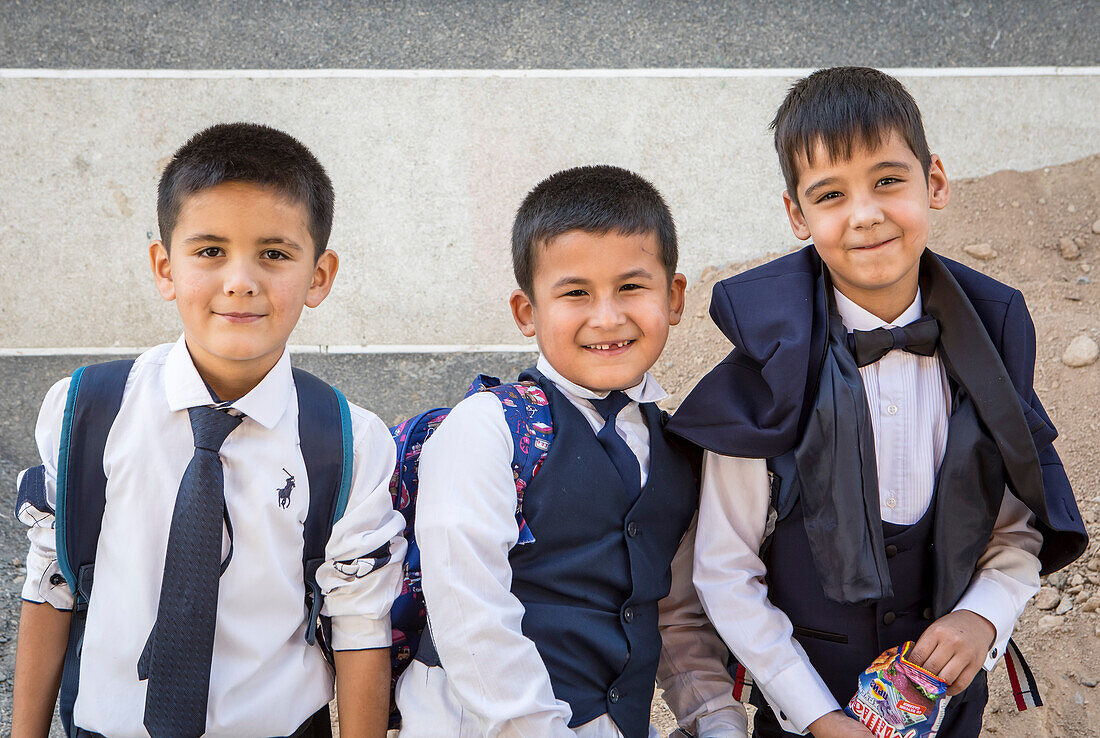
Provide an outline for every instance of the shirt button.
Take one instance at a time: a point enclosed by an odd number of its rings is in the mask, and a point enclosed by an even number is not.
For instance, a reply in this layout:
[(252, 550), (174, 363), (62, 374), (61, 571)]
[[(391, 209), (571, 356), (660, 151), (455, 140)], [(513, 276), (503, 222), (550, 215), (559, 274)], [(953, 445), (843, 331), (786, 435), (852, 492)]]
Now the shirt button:
[(993, 648), (990, 652), (990, 656), (991, 658), (996, 659), (998, 655), (998, 650), (997, 648)]
[(55, 573), (51, 575), (49, 580), (50, 584), (54, 586), (59, 586), (66, 583), (64, 577), (59, 573)]
[(892, 404), (887, 407), (887, 413), (892, 416), (898, 413), (899, 409), (897, 405)]
[(634, 610), (630, 607), (625, 607), (622, 614), (623, 620), (627, 623), (631, 623), (634, 618)]
[(891, 509), (895, 508), (898, 502), (895, 496), (891, 496), (887, 498), (885, 503), (887, 507)]
[(638, 536), (640, 533), (640, 526), (636, 522), (632, 521), (628, 523), (626, 530), (628, 536), (632, 538)]
[(620, 692), (617, 687), (612, 687), (608, 692), (608, 699), (611, 703), (615, 703), (619, 702), (622, 696)]
[(898, 554), (898, 550), (896, 545), (890, 544), (885, 547), (885, 552), (888, 558), (892, 558)]
[(927, 620), (933, 620), (934, 613), (931, 607), (926, 607), (922, 612), (922, 617)]
[(883, 624), (887, 626), (891, 625), (895, 622), (896, 618), (896, 614), (891, 611), (884, 614), (882, 620)]

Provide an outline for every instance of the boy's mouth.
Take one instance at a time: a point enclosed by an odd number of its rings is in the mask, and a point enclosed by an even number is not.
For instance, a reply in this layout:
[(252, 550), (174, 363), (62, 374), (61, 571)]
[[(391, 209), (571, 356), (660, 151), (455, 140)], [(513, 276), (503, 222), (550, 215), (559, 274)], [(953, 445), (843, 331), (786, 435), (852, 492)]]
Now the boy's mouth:
[(873, 250), (886, 245), (890, 243), (896, 239), (896, 236), (888, 239), (865, 245), (851, 247), (851, 250), (862, 251), (866, 251)]
[(252, 322), (265, 316), (263, 314), (239, 312), (228, 312), (226, 313), (215, 313), (231, 322), (238, 323), (245, 323)]
[(598, 343), (583, 345), (584, 349), (607, 356), (615, 355), (624, 352), (634, 343), (636, 339), (629, 339), (615, 342)]

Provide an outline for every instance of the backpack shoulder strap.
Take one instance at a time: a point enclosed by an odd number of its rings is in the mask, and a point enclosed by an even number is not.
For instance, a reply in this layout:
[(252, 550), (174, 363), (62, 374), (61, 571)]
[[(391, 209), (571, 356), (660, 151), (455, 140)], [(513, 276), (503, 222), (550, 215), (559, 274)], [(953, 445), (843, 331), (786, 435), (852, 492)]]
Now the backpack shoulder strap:
[(56, 510), (56, 543), (59, 568), (78, 601), (77, 608), (86, 606), (91, 587), (90, 572), (83, 574), (89, 581), (81, 582), (82, 571), (93, 565), (105, 506), (105, 491), (107, 480), (103, 470), (103, 456), (107, 437), (121, 406), (123, 392), (134, 360), (119, 360), (82, 367), (75, 372), (70, 383), (63, 420), (57, 469)]
[(309, 504), (304, 526), (303, 567), (307, 604), (310, 614), (305, 638), (311, 645), (319, 641), (327, 656), (331, 655), (329, 621), (320, 618), (323, 596), (316, 580), (317, 570), (325, 559), (325, 548), (334, 525), (345, 513), (351, 486), (353, 451), (351, 417), (347, 400), (341, 392), (308, 372), (295, 368), (293, 373), (298, 403), (299, 438), (309, 485)]
[(68, 393), (62, 426), (56, 481), (55, 532), (59, 568), (75, 597), (59, 693), (59, 713), (67, 734), (71, 733), (72, 717), (78, 686), (82, 641), (93, 580), (95, 555), (105, 506), (106, 475), (103, 470), (103, 456), (107, 437), (121, 406), (124, 389), (134, 360), (119, 360), (80, 368), (73, 374)]
[(517, 496), (516, 520), (519, 527), (518, 545), (533, 543), (535, 539), (522, 515), (523, 498), (525, 490), (539, 470), (549, 451), (553, 438), (553, 423), (549, 402), (543, 389), (535, 382), (529, 380), (503, 384), (496, 378), (479, 374), (466, 396), (483, 391), (491, 392), (500, 400), (513, 441), (513, 455), (512, 466), (516, 482)]

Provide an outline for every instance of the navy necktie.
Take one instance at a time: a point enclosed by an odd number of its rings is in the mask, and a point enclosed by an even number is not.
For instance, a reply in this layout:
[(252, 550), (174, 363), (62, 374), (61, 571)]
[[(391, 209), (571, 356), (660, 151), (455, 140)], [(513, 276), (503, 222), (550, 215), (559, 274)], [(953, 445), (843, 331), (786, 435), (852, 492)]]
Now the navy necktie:
[(610, 458), (623, 482), (629, 500), (635, 501), (641, 492), (640, 469), (638, 460), (626, 442), (616, 431), (615, 423), (617, 414), (631, 401), (622, 391), (613, 391), (604, 399), (594, 399), (590, 401), (599, 414), (605, 419), (605, 424), (597, 434), (597, 438)]
[(932, 356), (935, 352), (939, 337), (939, 324), (933, 316), (925, 316), (903, 327), (879, 328), (868, 331), (855, 330), (849, 336), (849, 347), (853, 353), (859, 368), (876, 362), (892, 350), (901, 349), (921, 356)]
[(194, 454), (182, 478), (175, 503), (168, 541), (156, 620), (138, 665), (139, 678), (148, 679), (144, 724), (152, 738), (185, 738), (202, 736), (206, 729), (206, 717), (221, 565), (222, 531), (224, 508), (223, 472), (218, 451), (226, 438), (241, 422), (244, 416), (232, 416), (214, 407), (193, 407), (189, 411), (195, 446)]

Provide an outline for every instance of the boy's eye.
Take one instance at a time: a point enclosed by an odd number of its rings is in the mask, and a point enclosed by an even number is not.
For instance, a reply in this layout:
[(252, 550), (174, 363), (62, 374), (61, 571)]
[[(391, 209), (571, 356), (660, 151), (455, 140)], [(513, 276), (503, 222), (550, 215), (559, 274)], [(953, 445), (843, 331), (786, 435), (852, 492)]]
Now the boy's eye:
[(892, 176), (890, 177), (884, 177), (878, 181), (878, 185), (887, 185), (899, 182), (902, 180)]
[(290, 258), (283, 252), (276, 249), (268, 249), (263, 252), (263, 258), (271, 260), (280, 260)]
[(628, 283), (623, 285), (620, 289), (623, 290), (637, 290), (644, 289), (643, 285), (639, 285), (634, 283)]
[(581, 289), (576, 289), (568, 292), (563, 295), (563, 297), (579, 297), (584, 296), (588, 293)]
[(205, 257), (210, 258), (219, 256), (223, 253), (221, 247), (211, 246), (205, 248), (200, 251), (198, 255), (201, 257)]
[(841, 192), (833, 191), (824, 194), (815, 201), (818, 203), (834, 199), (841, 196)]

